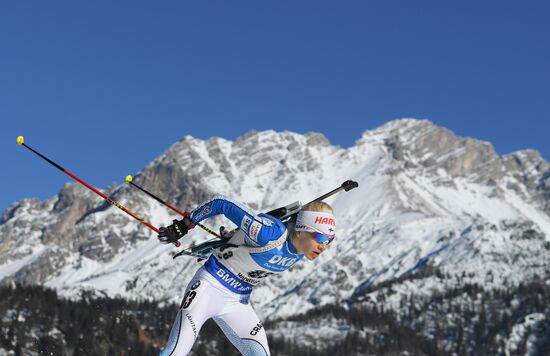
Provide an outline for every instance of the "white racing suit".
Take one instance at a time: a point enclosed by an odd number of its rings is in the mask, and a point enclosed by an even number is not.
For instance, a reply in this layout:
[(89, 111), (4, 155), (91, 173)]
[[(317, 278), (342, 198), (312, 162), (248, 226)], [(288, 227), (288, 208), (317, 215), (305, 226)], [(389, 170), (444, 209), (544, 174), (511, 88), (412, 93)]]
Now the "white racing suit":
[(167, 343), (160, 355), (186, 355), (191, 348), (204, 322), (210, 318), (214, 320), (232, 343), (243, 355), (258, 356), (270, 355), (266, 334), (260, 320), (248, 301), (253, 288), (264, 278), (274, 273), (283, 272), (302, 259), (303, 255), (298, 253), (287, 238), (291, 233), (282, 222), (275, 218), (264, 214), (256, 214), (246, 207), (230, 200), (226, 196), (218, 195), (191, 212), (191, 220), (196, 223), (213, 216), (223, 214), (240, 228), (228, 242), (239, 247), (223, 246), (215, 250), (204, 265), (198, 270), (186, 289), (182, 302)]

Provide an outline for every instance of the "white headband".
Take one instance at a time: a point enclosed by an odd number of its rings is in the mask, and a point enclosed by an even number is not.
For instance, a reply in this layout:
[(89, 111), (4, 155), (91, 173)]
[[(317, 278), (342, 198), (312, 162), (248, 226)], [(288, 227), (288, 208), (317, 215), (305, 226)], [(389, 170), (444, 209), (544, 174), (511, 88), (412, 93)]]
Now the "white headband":
[(319, 232), (329, 237), (334, 238), (335, 236), (335, 230), (336, 224), (334, 215), (332, 213), (312, 211), (303, 211), (303, 210), (298, 213), (295, 228), (296, 231)]

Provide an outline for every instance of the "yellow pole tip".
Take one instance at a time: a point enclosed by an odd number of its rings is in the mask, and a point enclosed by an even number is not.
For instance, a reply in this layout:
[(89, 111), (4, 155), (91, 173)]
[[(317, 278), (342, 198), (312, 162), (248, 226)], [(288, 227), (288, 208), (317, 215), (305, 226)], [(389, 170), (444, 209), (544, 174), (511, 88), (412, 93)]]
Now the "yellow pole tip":
[(24, 138), (23, 136), (19, 136), (18, 135), (17, 140), (18, 145), (22, 145), (24, 142)]
[(133, 177), (131, 175), (127, 175), (129, 176), (126, 176), (126, 182), (128, 183), (132, 182)]

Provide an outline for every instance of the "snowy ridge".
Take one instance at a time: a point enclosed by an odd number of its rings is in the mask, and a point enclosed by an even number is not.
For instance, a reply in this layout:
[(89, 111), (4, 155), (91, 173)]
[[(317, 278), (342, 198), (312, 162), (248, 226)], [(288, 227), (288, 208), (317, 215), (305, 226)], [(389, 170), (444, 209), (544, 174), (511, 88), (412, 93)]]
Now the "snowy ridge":
[[(354, 146), (346, 148), (331, 145), (325, 137), (316, 133), (302, 135), (290, 132), (253, 131), (234, 141), (217, 138), (200, 140), (187, 135), (135, 175), (134, 181), (184, 210), (189, 210), (215, 193), (222, 193), (241, 201), (258, 211), (266, 211), (298, 200), (305, 202), (338, 186), (347, 179), (359, 181), (358, 189), (329, 198), (338, 215), (337, 241), (314, 263), (300, 263), (287, 273), (271, 277), (253, 293), (252, 301), (260, 314), (270, 318), (290, 316), (323, 305), (354, 298), (380, 283), (392, 280), (429, 266), (463, 278), (446, 286), (426, 278), (415, 282), (408, 281), (395, 287), (396, 293), (385, 302), (396, 309), (403, 295), (428, 293), (466, 281), (497, 289), (503, 282), (518, 283), (546, 273), (550, 259), (550, 220), (547, 199), (550, 195), (549, 166), (536, 151), (529, 150), (498, 157), (489, 143), (461, 137), (426, 120), (402, 119), (390, 122), (374, 130), (364, 132)], [(174, 246), (161, 246), (151, 232), (76, 184), (68, 183), (58, 195), (46, 201), (26, 200), (12, 205), (4, 214), (0, 224), (0, 277), (5, 284), (11, 281), (50, 286), (67, 296), (78, 296), (82, 290), (91, 290), (98, 294), (179, 302), (185, 286), (199, 265), (194, 259), (183, 257), (173, 260)], [(122, 185), (112, 190), (113, 197), (157, 226), (168, 224), (176, 216), (142, 193)], [(183, 242), (189, 245), (210, 239), (205, 232), (195, 228)], [(205, 223), (212, 227), (232, 225), (221, 218)]]

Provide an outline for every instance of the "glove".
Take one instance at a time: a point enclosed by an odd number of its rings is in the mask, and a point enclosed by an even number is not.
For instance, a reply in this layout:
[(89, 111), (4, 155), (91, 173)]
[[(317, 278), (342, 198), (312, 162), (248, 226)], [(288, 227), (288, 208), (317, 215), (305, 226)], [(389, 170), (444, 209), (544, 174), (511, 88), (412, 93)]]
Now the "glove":
[(173, 243), (175, 242), (187, 234), (189, 230), (195, 226), (195, 225), (191, 220), (188, 214), (181, 220), (173, 220), (173, 224), (166, 227), (162, 227), (159, 229), (159, 233), (157, 237), (161, 243), (166, 244)]

